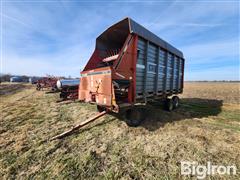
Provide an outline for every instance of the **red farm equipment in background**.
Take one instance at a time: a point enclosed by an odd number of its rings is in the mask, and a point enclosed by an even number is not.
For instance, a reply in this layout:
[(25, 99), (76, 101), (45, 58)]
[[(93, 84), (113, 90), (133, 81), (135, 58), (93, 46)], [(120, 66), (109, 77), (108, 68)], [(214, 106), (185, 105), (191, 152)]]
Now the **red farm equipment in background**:
[(54, 77), (44, 77), (38, 80), (37, 81), (36, 86), (36, 90), (43, 90), (44, 88), (49, 89), (54, 92), (57, 91), (57, 86), (56, 84), (59, 79), (60, 78)]

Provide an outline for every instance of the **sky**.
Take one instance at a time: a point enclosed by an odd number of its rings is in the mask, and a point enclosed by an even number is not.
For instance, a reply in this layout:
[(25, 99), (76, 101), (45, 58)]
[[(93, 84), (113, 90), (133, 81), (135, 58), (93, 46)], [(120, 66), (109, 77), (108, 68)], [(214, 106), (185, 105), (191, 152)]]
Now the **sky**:
[(147, 1), (133, 0), (127, 1), (117, 0), (113, 1), (85, 0), (81, 1), (51, 0), (21, 0), (1, 0), (1, 73), (8, 73), (21, 75), (40, 76), (48, 75), (79, 77), (81, 71), (85, 66), (95, 47), (95, 39), (99, 35), (108, 27), (126, 17), (131, 18), (180, 50), (184, 53), (185, 61), (185, 80), (240, 80), (239, 73), (239, 25), (239, 2), (232, 0), (206, 0), (202, 1), (188, 0), (166, 1), (168, 0), (156, 1)]

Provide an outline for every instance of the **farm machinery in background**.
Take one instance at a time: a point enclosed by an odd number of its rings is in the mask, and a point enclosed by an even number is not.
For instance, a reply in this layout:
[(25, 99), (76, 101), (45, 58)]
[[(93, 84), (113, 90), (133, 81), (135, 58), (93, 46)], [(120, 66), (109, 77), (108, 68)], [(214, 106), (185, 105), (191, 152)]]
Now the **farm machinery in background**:
[(60, 78), (54, 77), (45, 77), (38, 79), (36, 85), (36, 90), (41, 91), (39, 90), (48, 89), (52, 91), (52, 92), (56, 92), (57, 90), (57, 86), (56, 84), (59, 79)]
[(61, 79), (57, 81), (56, 85), (58, 90), (60, 90), (60, 98), (62, 101), (69, 100), (73, 100), (78, 99), (78, 95), (80, 79)]
[(99, 113), (87, 120), (78, 124), (71, 129), (61, 134), (51, 138), (51, 140), (58, 139), (63, 137), (110, 112), (117, 113), (123, 112), (126, 123), (130, 126), (138, 126), (145, 117), (146, 113), (146, 109), (145, 105), (150, 101), (155, 100), (160, 100), (164, 102), (166, 110), (171, 111), (179, 106), (179, 99), (177, 95), (183, 92), (184, 68), (185, 59), (182, 52), (157, 36), (130, 18), (126, 18), (107, 29), (101, 35), (97, 37), (95, 49), (87, 64), (81, 73), (81, 82), (79, 85), (79, 92), (78, 99), (83, 102), (88, 102), (97, 105)]
[(79, 87), (80, 79), (65, 79), (58, 77), (45, 77), (38, 79), (36, 84), (36, 88), (39, 92), (39, 90), (47, 89), (51, 91), (52, 92), (60, 92), (60, 100), (62, 101), (69, 100), (73, 100), (78, 99), (78, 91)]

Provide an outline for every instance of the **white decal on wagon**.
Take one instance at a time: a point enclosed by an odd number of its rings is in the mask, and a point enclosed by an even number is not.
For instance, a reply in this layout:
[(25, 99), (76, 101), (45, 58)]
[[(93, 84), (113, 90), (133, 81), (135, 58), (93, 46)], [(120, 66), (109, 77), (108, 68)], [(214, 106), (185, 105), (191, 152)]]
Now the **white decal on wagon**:
[(116, 76), (117, 75), (122, 78), (124, 78), (126, 77), (116, 72)]
[(140, 69), (145, 69), (145, 65), (137, 64), (136, 67)]

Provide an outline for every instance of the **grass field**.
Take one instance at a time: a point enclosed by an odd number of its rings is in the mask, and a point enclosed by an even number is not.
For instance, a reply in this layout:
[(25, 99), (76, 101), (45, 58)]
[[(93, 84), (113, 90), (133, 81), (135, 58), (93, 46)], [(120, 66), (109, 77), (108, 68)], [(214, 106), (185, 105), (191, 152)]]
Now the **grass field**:
[(218, 165), (236, 165), (238, 170), (236, 176), (222, 176), (216, 175), (207, 178), (216, 179), (240, 179), (240, 98), (239, 83), (185, 83), (184, 94), (181, 95), (181, 103), (180, 108), (171, 113), (164, 111), (160, 105), (156, 103), (147, 106), (148, 110), (147, 119), (137, 128), (128, 127), (122, 120), (110, 115), (104, 117), (62, 140), (48, 141), (53, 136), (66, 130), (76, 123), (93, 115), (96, 111), (96, 106), (77, 102), (67, 103), (56, 103), (59, 94), (35, 90), (33, 86), (25, 84), (0, 84), (0, 106), (1, 110), (0, 129), (0, 177), (4, 179), (14, 178), (23, 179), (43, 179), (47, 178), (90, 179), (98, 178), (111, 179), (183, 179), (192, 177), (180, 176), (180, 161), (196, 161), (203, 165), (209, 161)]

